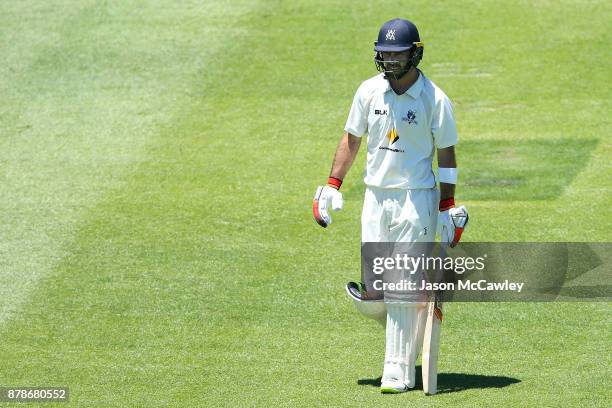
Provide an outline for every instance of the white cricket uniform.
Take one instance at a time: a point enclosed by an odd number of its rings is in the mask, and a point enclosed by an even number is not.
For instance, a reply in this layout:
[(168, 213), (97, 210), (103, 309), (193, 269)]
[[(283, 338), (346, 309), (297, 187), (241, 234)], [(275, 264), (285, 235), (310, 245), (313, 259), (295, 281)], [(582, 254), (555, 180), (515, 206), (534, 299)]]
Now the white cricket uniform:
[(451, 103), (445, 93), (419, 71), (418, 79), (403, 95), (396, 95), (382, 73), (363, 82), (356, 92), (345, 128), (346, 132), (358, 137), (367, 134), (367, 163), (364, 180), (367, 187), (362, 215), (362, 242), (431, 242), (435, 240), (435, 232), (438, 213), (439, 195), (432, 167), (435, 150), (455, 145), (458, 139)]

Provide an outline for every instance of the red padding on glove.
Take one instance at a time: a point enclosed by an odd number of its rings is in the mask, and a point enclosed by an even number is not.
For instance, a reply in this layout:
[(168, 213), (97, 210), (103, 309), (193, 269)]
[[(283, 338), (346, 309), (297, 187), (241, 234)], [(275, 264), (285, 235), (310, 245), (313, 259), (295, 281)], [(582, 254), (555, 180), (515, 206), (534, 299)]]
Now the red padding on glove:
[(329, 177), (327, 183), (330, 186), (336, 189), (337, 190), (339, 190), (342, 184), (342, 180), (339, 179), (334, 177)]
[(442, 200), (440, 200), (439, 207), (439, 211), (445, 211), (455, 206), (454, 197), (450, 197), (450, 198)]
[(434, 313), (439, 320), (442, 321), (443, 319), (443, 315), (441, 309), (438, 307), (434, 307)]
[(460, 241), (462, 233), (463, 233), (464, 229), (465, 228), (455, 227), (455, 233), (453, 241), (453, 244), (457, 244)]

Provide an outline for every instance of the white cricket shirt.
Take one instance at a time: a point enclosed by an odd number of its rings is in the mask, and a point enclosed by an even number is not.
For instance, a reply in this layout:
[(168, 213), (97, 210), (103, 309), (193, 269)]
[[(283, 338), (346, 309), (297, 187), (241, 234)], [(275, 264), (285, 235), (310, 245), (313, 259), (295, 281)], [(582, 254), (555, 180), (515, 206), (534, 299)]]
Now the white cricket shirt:
[(456, 144), (458, 140), (457, 131), (450, 100), (445, 93), (419, 71), (418, 79), (403, 95), (396, 95), (382, 73), (363, 82), (356, 92), (344, 131), (360, 137), (367, 133), (367, 163), (364, 180), (365, 184), (372, 187), (410, 189), (431, 188), (435, 186), (435, 178), (432, 167), (435, 148), (445, 148)]

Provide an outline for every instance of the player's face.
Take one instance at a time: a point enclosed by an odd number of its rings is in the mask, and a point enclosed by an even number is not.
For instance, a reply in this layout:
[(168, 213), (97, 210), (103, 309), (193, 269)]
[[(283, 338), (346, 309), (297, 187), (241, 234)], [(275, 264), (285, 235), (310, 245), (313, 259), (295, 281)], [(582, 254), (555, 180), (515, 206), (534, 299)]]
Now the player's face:
[(384, 63), (385, 70), (393, 72), (399, 72), (403, 70), (406, 66), (408, 62), (409, 57), (408, 52), (382, 52)]

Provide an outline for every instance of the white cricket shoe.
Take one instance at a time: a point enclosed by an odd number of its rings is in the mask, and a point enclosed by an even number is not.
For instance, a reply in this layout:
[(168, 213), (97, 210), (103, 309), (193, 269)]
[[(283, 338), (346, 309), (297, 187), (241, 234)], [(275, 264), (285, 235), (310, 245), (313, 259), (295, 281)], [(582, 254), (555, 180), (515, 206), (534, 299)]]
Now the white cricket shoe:
[(403, 393), (408, 391), (409, 387), (402, 381), (398, 379), (394, 378), (390, 378), (388, 379), (384, 379), (382, 380), (380, 389), (381, 393)]

